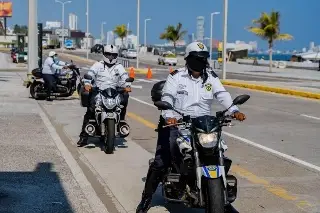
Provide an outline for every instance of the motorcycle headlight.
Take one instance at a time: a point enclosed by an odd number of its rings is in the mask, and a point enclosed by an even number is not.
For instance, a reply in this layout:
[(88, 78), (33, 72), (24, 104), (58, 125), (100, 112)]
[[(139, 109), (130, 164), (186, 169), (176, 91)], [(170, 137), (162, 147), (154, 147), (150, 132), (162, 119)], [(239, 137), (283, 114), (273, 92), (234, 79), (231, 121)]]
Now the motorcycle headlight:
[(104, 98), (102, 99), (103, 101), (104, 106), (108, 109), (113, 109), (116, 105), (116, 100), (112, 98)]
[(216, 146), (217, 144), (218, 139), (217, 134), (216, 132), (207, 134), (203, 133), (198, 133), (198, 135), (199, 143), (205, 148), (212, 148)]

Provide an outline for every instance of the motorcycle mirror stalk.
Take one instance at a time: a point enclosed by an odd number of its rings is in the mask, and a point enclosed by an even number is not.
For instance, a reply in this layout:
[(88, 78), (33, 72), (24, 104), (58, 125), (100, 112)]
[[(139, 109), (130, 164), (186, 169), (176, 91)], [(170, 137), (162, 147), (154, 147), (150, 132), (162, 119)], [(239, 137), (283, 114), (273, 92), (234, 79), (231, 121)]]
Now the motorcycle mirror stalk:
[(240, 105), (244, 104), (248, 99), (249, 101), (250, 95), (244, 94), (245, 95), (240, 95), (236, 97), (233, 101), (233, 102), (229, 108), (223, 111), (220, 111), (216, 113), (218, 115), (216, 116), (221, 116), (227, 112), (230, 108), (236, 105)]

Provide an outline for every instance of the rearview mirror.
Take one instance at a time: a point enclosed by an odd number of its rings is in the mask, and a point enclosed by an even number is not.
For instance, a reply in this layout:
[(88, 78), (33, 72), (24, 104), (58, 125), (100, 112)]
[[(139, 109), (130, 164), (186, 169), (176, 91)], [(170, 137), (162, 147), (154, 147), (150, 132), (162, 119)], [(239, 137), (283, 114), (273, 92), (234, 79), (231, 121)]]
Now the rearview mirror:
[(134, 78), (130, 77), (125, 80), (127, 82), (133, 82), (134, 80)]
[(246, 95), (241, 95), (236, 97), (233, 101), (233, 104), (236, 105), (241, 105), (245, 103), (250, 97), (251, 96), (244, 94)]
[(156, 101), (158, 102), (154, 102), (154, 104), (158, 109), (163, 110), (173, 110), (173, 108), (171, 104), (167, 102), (163, 101)]

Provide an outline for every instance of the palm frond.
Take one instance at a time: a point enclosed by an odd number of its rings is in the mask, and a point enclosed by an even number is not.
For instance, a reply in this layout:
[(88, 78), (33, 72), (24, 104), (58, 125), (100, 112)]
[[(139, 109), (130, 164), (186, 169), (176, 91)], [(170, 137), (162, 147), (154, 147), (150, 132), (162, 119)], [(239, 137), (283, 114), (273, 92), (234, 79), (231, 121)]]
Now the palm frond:
[(293, 39), (293, 36), (289, 34), (278, 34), (275, 39), (276, 40), (281, 40), (288, 41)]

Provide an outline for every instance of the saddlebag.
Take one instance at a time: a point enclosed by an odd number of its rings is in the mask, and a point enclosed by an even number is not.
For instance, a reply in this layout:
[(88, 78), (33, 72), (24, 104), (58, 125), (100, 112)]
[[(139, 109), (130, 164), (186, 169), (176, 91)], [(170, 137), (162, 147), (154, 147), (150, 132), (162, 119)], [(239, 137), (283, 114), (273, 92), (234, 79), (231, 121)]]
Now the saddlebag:
[(42, 69), (36, 68), (37, 69), (33, 69), (31, 72), (34, 77), (38, 78), (42, 78)]
[(88, 107), (90, 103), (90, 92), (84, 90), (84, 86), (81, 86), (78, 92), (80, 100), (80, 105), (83, 107)]

